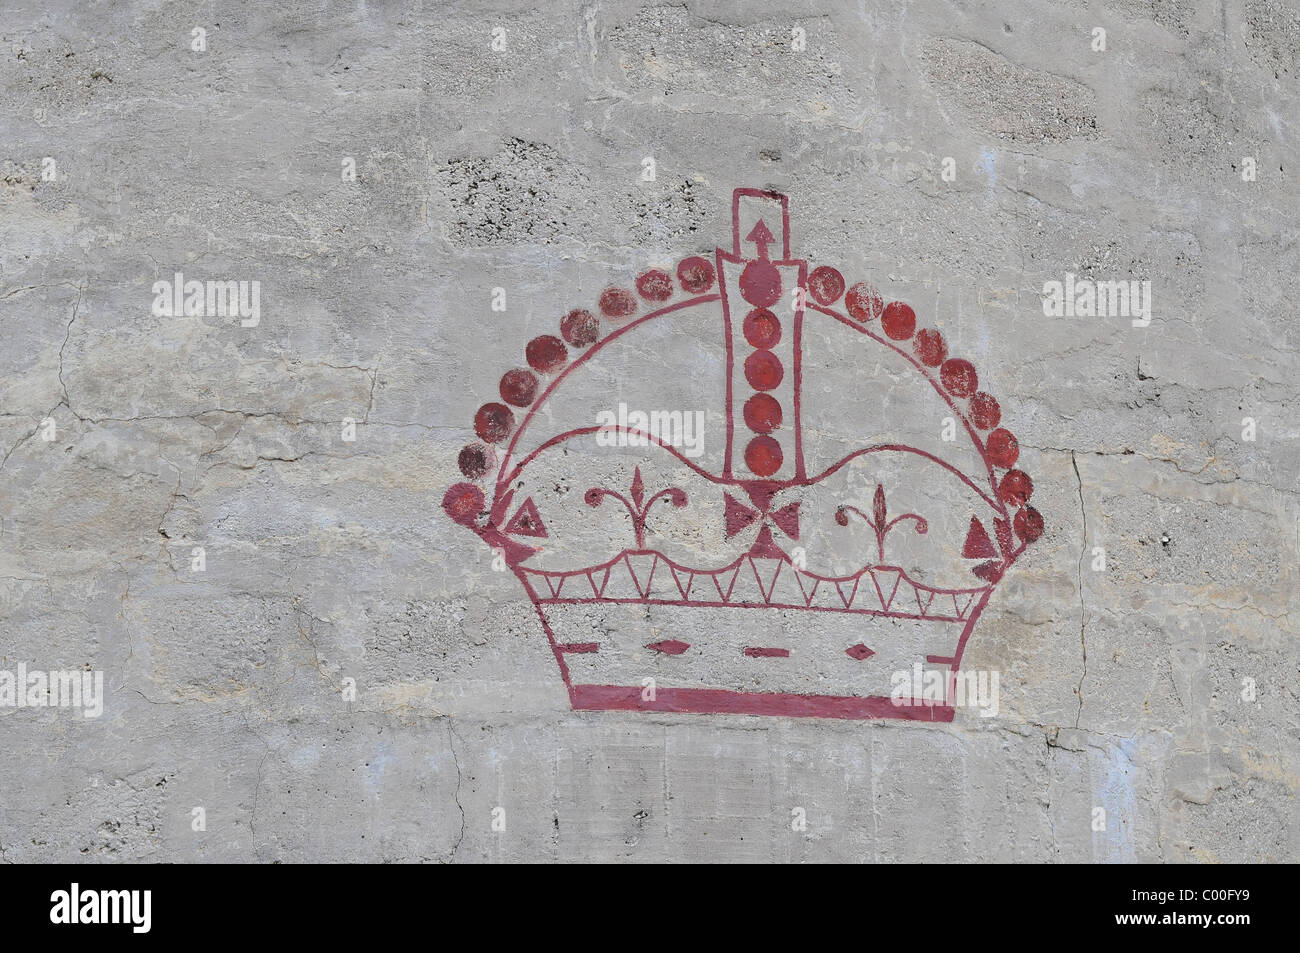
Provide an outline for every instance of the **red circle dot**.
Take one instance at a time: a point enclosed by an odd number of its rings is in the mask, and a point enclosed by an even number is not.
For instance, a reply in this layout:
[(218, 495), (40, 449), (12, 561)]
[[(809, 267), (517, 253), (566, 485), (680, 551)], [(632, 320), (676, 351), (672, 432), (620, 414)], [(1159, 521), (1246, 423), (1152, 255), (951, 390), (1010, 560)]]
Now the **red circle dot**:
[(562, 367), (567, 361), (567, 350), (561, 340), (551, 335), (542, 335), (533, 339), (527, 344), (525, 354), (527, 362), (531, 368), (542, 373), (550, 373)]
[(485, 504), (484, 494), (479, 487), (465, 483), (458, 483), (449, 488), (445, 493), (442, 504), (445, 511), (452, 520), (461, 525), (472, 526), (478, 514), (484, 510)]
[(595, 315), (586, 310), (577, 309), (570, 312), (562, 319), (560, 328), (562, 337), (574, 347), (584, 347), (595, 342), (599, 336), (599, 322)]
[(851, 317), (858, 321), (863, 323), (880, 318), (884, 311), (884, 302), (878, 290), (868, 282), (861, 282), (854, 285), (849, 291), (845, 299), (845, 305)]
[(1044, 531), (1044, 521), (1039, 511), (1032, 507), (1028, 506), (1017, 512), (1013, 520), (1013, 526), (1016, 533), (1025, 543), (1031, 543), (1040, 538)]
[(458, 465), (463, 475), (471, 479), (478, 479), (485, 475), (494, 460), (489, 448), (479, 444), (469, 444), (461, 450), (458, 457)]
[(829, 305), (838, 300), (844, 292), (845, 284), (842, 274), (837, 270), (828, 266), (820, 266), (812, 271), (808, 278), (808, 289), (813, 298), (822, 305)]
[(780, 299), (782, 287), (780, 272), (769, 260), (760, 259), (751, 262), (744, 268), (739, 279), (739, 285), (743, 298), (752, 305), (759, 307), (769, 307)]
[(770, 348), (776, 345), (780, 340), (782, 331), (781, 323), (774, 313), (766, 308), (757, 308), (750, 311), (743, 323), (743, 331), (746, 341), (755, 348)]
[(947, 345), (939, 331), (932, 329), (923, 329), (917, 334), (913, 344), (914, 350), (921, 363), (930, 367), (936, 367), (943, 363), (947, 355)]
[(609, 318), (614, 319), (628, 317), (636, 311), (637, 303), (633, 294), (627, 289), (612, 286), (601, 293), (598, 304), (601, 312)]
[(743, 409), (744, 420), (749, 429), (757, 433), (766, 434), (780, 427), (783, 417), (783, 412), (780, 403), (769, 394), (759, 393), (751, 396), (746, 402)]
[(986, 441), (986, 447), (989, 458), (997, 466), (1007, 468), (1012, 467), (1018, 458), (1019, 450), (1018, 442), (1015, 436), (1004, 428), (1000, 428), (990, 433)]
[(973, 423), (980, 429), (990, 429), (997, 426), (1000, 420), (1000, 407), (996, 399), (983, 391), (975, 393), (970, 401), (970, 414)]
[(783, 454), (780, 444), (773, 438), (769, 436), (757, 436), (748, 443), (745, 452), (745, 462), (750, 471), (760, 477), (770, 476), (779, 470), (783, 461)]
[(697, 256), (692, 256), (681, 261), (677, 268), (677, 274), (678, 280), (685, 291), (694, 294), (706, 291), (713, 285), (715, 276), (713, 265), (707, 259)]
[(882, 326), (889, 337), (895, 340), (905, 340), (911, 337), (915, 329), (915, 314), (912, 308), (903, 302), (892, 302), (884, 308), (881, 320)]
[(949, 359), (943, 363), (940, 372), (941, 381), (946, 389), (956, 397), (968, 397), (975, 393), (978, 387), (978, 378), (975, 368), (970, 362), (963, 359)]
[(662, 270), (653, 269), (645, 272), (636, 279), (637, 290), (643, 298), (657, 302), (667, 301), (674, 291), (672, 277)]
[(781, 382), (783, 378), (783, 367), (778, 357), (768, 350), (756, 350), (746, 359), (744, 367), (745, 377), (748, 382), (756, 391), (769, 391), (775, 389)]
[(514, 425), (513, 415), (508, 407), (500, 403), (493, 402), (482, 405), (475, 415), (475, 431), (480, 438), (488, 443), (498, 443), (505, 439), (512, 432)]
[(1024, 471), (1014, 469), (1007, 472), (1003, 478), (999, 490), (999, 495), (1004, 502), (1016, 506), (1023, 506), (1033, 493), (1033, 484), (1031, 478)]
[(503, 400), (510, 404), (521, 407), (525, 407), (533, 403), (537, 395), (538, 387), (538, 379), (532, 372), (526, 369), (513, 369), (503, 374), (499, 386), (499, 393)]

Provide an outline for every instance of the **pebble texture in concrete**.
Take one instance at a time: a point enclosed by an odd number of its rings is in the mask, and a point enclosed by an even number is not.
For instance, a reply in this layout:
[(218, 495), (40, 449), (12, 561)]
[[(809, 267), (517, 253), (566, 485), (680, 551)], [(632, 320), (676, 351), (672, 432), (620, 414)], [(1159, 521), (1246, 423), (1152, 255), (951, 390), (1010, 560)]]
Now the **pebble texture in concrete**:
[[(0, 17), (0, 669), (103, 671), (104, 712), (0, 706), (0, 861), (507, 861), (594, 860), (1215, 862), (1300, 860), (1297, 620), (1299, 616), (1300, 202), (1294, 165), (1300, 134), (1300, 11), (1283, 0), (798, 3), (229, 2), (14, 3)], [(572, 308), (594, 308), (601, 289), (729, 243), (732, 189), (765, 187), (789, 194), (797, 254), (910, 303), (1008, 409), (1047, 529), (996, 588), (962, 665), (1001, 675), (997, 716), (960, 708), (950, 724), (572, 710), (532, 603), (490, 550), (441, 510), (480, 405), (498, 399), (498, 377)], [(1044, 316), (1043, 284), (1067, 278), (1151, 281), (1152, 318)], [(154, 282), (185, 279), (259, 282), (259, 317), (156, 314)], [(668, 339), (633, 371), (670, 380), (691, 342)], [(808, 619), (756, 612), (755, 632), (770, 639), (814, 633)], [(626, 368), (616, 363), (585, 386), (614, 407)], [(825, 361), (840, 382), (873, 375), (847, 351)], [(719, 545), (720, 526), (697, 525), (700, 551)]]

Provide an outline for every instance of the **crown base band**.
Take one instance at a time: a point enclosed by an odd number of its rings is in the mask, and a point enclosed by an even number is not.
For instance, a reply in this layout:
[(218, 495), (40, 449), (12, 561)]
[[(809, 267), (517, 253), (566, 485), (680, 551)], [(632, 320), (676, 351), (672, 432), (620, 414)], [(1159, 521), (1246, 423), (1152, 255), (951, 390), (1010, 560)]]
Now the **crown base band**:
[(958, 670), (966, 637), (977, 621), (982, 602), (965, 621), (871, 617), (846, 613), (809, 614), (790, 610), (788, 620), (818, 618), (817, 625), (799, 624), (771, 634), (765, 642), (753, 627), (751, 607), (732, 606), (723, 608), (634, 603), (535, 603), (575, 709), (762, 715), (767, 714), (846, 719), (888, 718), (919, 721), (950, 721), (952, 696), (926, 693), (921, 678), (946, 679)]
[(747, 692), (701, 688), (658, 688), (652, 697), (647, 697), (646, 689), (641, 686), (578, 684), (570, 688), (570, 699), (574, 710), (599, 710), (806, 717), (858, 720), (888, 718), (932, 722), (952, 722), (955, 710), (952, 705), (913, 703), (899, 704), (889, 697), (878, 696), (865, 697), (799, 694), (779, 692)]

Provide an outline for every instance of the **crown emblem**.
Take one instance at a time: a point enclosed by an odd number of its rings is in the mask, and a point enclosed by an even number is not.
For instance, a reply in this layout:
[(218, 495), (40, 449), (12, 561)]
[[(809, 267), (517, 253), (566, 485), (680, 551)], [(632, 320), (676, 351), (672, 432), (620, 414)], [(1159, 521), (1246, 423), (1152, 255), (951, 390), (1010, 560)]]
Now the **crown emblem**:
[(459, 453), (464, 478), (445, 493), (443, 510), (497, 552), (533, 602), (574, 708), (951, 721), (951, 701), (901, 704), (890, 693), (891, 674), (920, 664), (955, 674), (977, 621), (1008, 567), (1045, 531), (1029, 475), (1016, 467), (1020, 447), (970, 361), (951, 355), (939, 329), (918, 327), (915, 311), (864, 281), (847, 286), (842, 272), (792, 255), (788, 197), (760, 189), (734, 191), (730, 246), (640, 274), (632, 288), (607, 287), (594, 310), (575, 309), (561, 319), (558, 333), (527, 342), (524, 366), (501, 376), (498, 396), (474, 414), (476, 440)]

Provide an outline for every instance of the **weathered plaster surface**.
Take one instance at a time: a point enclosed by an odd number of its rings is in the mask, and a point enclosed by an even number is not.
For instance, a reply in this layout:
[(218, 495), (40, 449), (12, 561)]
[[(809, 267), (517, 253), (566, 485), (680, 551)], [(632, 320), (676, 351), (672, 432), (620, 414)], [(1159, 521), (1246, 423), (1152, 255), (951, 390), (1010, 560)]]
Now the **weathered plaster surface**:
[[(0, 709), (0, 856), (3, 860), (841, 860), (1296, 861), (1300, 856), (1297, 660), (1300, 491), (1300, 201), (1294, 164), (1300, 132), (1300, 12), (1278, 0), (852, 4), (180, 3), (9, 2), (0, 20), (0, 668), (102, 668), (108, 693), (101, 719), (61, 710)], [(999, 717), (962, 712), (948, 725), (571, 712), (530, 604), (489, 552), (438, 508), (477, 409), (529, 341), (611, 283), (726, 241), (731, 188), (748, 184), (790, 193), (801, 253), (879, 283), (937, 322), (1009, 405), (1050, 531), (1017, 565), (986, 611), (967, 662), (1002, 673)], [(1154, 321), (1043, 317), (1040, 290), (1066, 273), (1153, 281)], [(153, 316), (151, 284), (175, 273), (261, 281), (261, 323)], [(508, 289), (508, 311), (490, 310), (492, 288)], [(205, 547), (206, 572), (189, 572), (192, 547)], [(193, 27), (207, 28), (207, 51), (190, 51)], [(1091, 570), (1092, 546), (1107, 548), (1107, 570)], [(656, 159), (656, 182), (639, 181), (644, 156)], [(359, 421), (355, 443), (339, 439), (346, 417)], [(340, 180), (343, 157), (356, 159), (357, 181)], [(1107, 29), (1107, 51), (1091, 50), (1093, 28)], [(1257, 159), (1257, 179), (1242, 181), (1242, 157)]]

